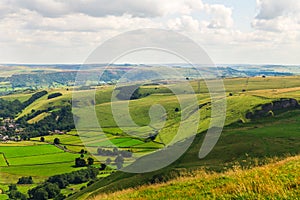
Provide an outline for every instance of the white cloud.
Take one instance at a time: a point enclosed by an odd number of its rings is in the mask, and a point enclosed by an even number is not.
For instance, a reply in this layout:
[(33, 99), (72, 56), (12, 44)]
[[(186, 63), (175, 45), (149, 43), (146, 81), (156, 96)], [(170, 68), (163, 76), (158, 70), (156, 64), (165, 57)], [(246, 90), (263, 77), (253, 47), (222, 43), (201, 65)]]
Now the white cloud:
[(232, 13), (232, 9), (220, 4), (213, 4), (215, 5), (206, 4), (205, 7), (206, 12), (212, 16), (211, 19), (211, 20), (208, 26), (210, 28), (231, 28), (233, 25)]
[(60, 17), (66, 15), (80, 13), (91, 16), (96, 17), (101, 17), (109, 15), (121, 16), (126, 15), (131, 15), (135, 17), (160, 17), (169, 14), (177, 13), (188, 14), (193, 10), (201, 9), (203, 5), (201, 0), (175, 0), (177, 1), (167, 0), (162, 1), (160, 0), (102, 0), (46, 0), (48, 1), (40, 0), (13, 0), (9, 1), (5, 0), (7, 4), (13, 7), (27, 9), (31, 11), (34, 11), (46, 17)]
[(258, 13), (252, 23), (252, 27), (259, 30), (278, 32), (293, 31), (300, 31), (300, 1), (296, 0), (257, 0)]
[(294, 14), (299, 12), (300, 6), (300, 1), (296, 0), (257, 0), (257, 4), (259, 11), (259, 12), (256, 17), (258, 19), (270, 20), (284, 15)]
[(172, 30), (178, 31), (191, 32), (195, 32), (199, 31), (199, 21), (190, 16), (186, 15), (182, 16), (182, 17), (169, 20), (167, 24), (168, 28)]
[(140, 28), (164, 28), (174, 30), (189, 36), (207, 49), (217, 60), (221, 60), (242, 58), (246, 60), (248, 55), (253, 60), (261, 52), (270, 50), (266, 55), (270, 57), (272, 49), (287, 49), (297, 49), (299, 45), (300, 31), (300, 0), (257, 0), (257, 6), (258, 10), (257, 14), (253, 13), (254, 18), (252, 24), (253, 29), (246, 32), (241, 32), (233, 21), (233, 13), (237, 8), (216, 4), (204, 3), (200, 0), (99, 0), (0, 0), (0, 7), (0, 61), (13, 60), (20, 62), (80, 62), (95, 48), (102, 42), (122, 32)]

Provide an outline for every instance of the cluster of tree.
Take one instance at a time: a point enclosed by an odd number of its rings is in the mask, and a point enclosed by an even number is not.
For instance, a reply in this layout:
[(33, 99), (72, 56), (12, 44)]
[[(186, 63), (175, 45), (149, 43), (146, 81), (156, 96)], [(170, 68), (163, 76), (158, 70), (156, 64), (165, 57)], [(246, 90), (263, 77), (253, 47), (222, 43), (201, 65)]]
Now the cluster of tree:
[(61, 94), (63, 93), (58, 93), (60, 92), (56, 93), (49, 94), (47, 99), (50, 99), (55, 98), (63, 95)]
[(89, 169), (84, 169), (64, 174), (52, 176), (47, 179), (43, 184), (39, 185), (36, 187), (29, 190), (28, 193), (30, 199), (38, 200), (55, 199), (65, 199), (65, 196), (60, 193), (60, 190), (66, 188), (68, 185), (73, 184), (79, 184), (87, 182), (96, 178), (99, 172), (99, 169), (91, 167), (87, 168)]
[(8, 193), (9, 199), (16, 200), (26, 200), (27, 198), (27, 196), (19, 191), (18, 190), (16, 184), (13, 184), (9, 185), (9, 188)]
[(33, 184), (33, 180), (31, 176), (27, 177), (23, 177), (19, 178), (18, 182), (16, 183), (19, 184)]
[(7, 101), (2, 99), (0, 99), (0, 117), (5, 118), (13, 118), (15, 117), (17, 113), (21, 111), (23, 107), (22, 103), (18, 100), (11, 101)]
[(45, 181), (47, 182), (57, 184), (60, 189), (63, 189), (67, 187), (68, 185), (73, 184), (80, 184), (96, 178), (99, 172), (99, 169), (92, 167), (90, 167), (86, 169), (83, 169), (69, 173), (65, 174), (57, 175), (50, 177)]
[[(114, 161), (114, 163), (117, 167), (117, 169), (121, 169), (123, 166), (124, 162), (124, 158), (120, 155), (116, 157)], [(107, 158), (106, 160), (106, 164), (104, 166), (104, 164), (102, 165), (101, 163), (101, 168), (105, 166), (106, 168), (106, 165), (110, 165), (112, 162), (111, 158)]]
[(60, 189), (57, 184), (53, 183), (45, 182), (47, 183), (45, 183), (34, 188), (29, 190), (28, 193), (30, 199), (37, 200), (44, 200), (56, 198), (60, 193)]
[(105, 156), (116, 156), (120, 155), (120, 156), (128, 158), (132, 157), (132, 152), (124, 150), (119, 151), (118, 148), (114, 147), (116, 148), (113, 148), (113, 151), (105, 149), (99, 148), (97, 150), (98, 155)]
[(86, 160), (85, 161), (84, 156), (85, 155), (81, 154), (81, 157), (75, 158), (75, 167), (81, 167), (90, 166), (94, 164), (94, 159), (90, 157)]
[(17, 122), (21, 124), (21, 126), (25, 128), (27, 133), (31, 136), (29, 137), (35, 137), (47, 135), (49, 134), (49, 131), (62, 130), (69, 131), (74, 128), (75, 128), (72, 111), (71, 110), (71, 106), (65, 106), (59, 110), (51, 112), (50, 115), (41, 120), (34, 124), (28, 124), (25, 118), (20, 118)]
[(15, 118), (16, 115), (25, 108), (39, 98), (47, 94), (47, 91), (42, 91), (34, 94), (26, 101), (22, 103), (18, 100), (11, 101), (7, 101), (2, 99), (0, 99), (0, 109), (1, 107), (0, 113), (0, 117), (7, 118)]

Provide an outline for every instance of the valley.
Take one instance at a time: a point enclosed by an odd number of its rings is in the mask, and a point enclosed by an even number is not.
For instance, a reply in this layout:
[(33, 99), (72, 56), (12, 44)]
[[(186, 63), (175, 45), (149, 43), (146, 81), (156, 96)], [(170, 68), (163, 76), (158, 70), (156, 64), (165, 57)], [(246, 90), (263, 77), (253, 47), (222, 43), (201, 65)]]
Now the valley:
[[(198, 99), (200, 120), (196, 136), (190, 148), (176, 161), (169, 166), (160, 170), (139, 175), (116, 171), (116, 168), (129, 166), (138, 159), (147, 156), (169, 144), (174, 138), (181, 119), (178, 99), (167, 89), (169, 85), (147, 85), (139, 87), (139, 97), (129, 101), (129, 108), (132, 118), (139, 128), (125, 127), (118, 126), (114, 120), (110, 100), (115, 85), (94, 86), (89, 89), (78, 90), (71, 86), (10, 94), (0, 97), (6, 102), (14, 102), (22, 108), (15, 111), (17, 113), (13, 119), (21, 131), (15, 132), (15, 128), (0, 134), (19, 137), (17, 141), (9, 139), (0, 141), (0, 187), (3, 192), (9, 193), (8, 188), (10, 184), (16, 184), (19, 178), (32, 176), (33, 184), (17, 184), (18, 190), (26, 195), (27, 191), (46, 181), (49, 177), (94, 167), (100, 170), (98, 175), (90, 184), (88, 180), (79, 184), (71, 184), (65, 188), (60, 188), (60, 194), (71, 199), (85, 199), (99, 194), (112, 192), (151, 183), (160, 184), (167, 181), (175, 179), (182, 173), (204, 168), (207, 173), (214, 172), (225, 173), (237, 166), (246, 169), (267, 164), (274, 158), (280, 160), (290, 156), (295, 156), (299, 154), (300, 137), (299, 130), (300, 109), (296, 107), (276, 110), (271, 109), (272, 115), (268, 115), (251, 119), (247, 117), (247, 113), (262, 110), (263, 106), (282, 99), (289, 99), (300, 100), (299, 76), (285, 76), (283, 77), (263, 77), (229, 78), (224, 79), (226, 94), (227, 107), (225, 125), (221, 137), (211, 153), (204, 159), (198, 159), (198, 153), (211, 119), (211, 101), (205, 81), (191, 80), (189, 82), (195, 90)], [(101, 129), (93, 128), (86, 130), (76, 130), (66, 108), (71, 105), (72, 92), (80, 94), (82, 98), (95, 90), (95, 107)], [(151, 120), (148, 113), (150, 108), (153, 104), (159, 104), (163, 106), (168, 117), (165, 126), (158, 131), (149, 124)], [(81, 158), (86, 164), (76, 167), (75, 158)], [(0, 199), (7, 199), (9, 194), (0, 194)], [(121, 105), (124, 101), (119, 99), (115, 104)], [(43, 96), (36, 95), (42, 91), (46, 91)], [(93, 158), (93, 163), (87, 164), (89, 158)], [(60, 93), (53, 98), (48, 95)], [(122, 155), (121, 161), (117, 160), (118, 155)], [(31, 132), (32, 127), (39, 131)], [(7, 119), (4, 112), (2, 120)], [(64, 119), (62, 123), (58, 123), (60, 118)], [(201, 92), (197, 92), (200, 84)], [(190, 94), (182, 94), (183, 98)], [(100, 165), (105, 163), (105, 168)]]

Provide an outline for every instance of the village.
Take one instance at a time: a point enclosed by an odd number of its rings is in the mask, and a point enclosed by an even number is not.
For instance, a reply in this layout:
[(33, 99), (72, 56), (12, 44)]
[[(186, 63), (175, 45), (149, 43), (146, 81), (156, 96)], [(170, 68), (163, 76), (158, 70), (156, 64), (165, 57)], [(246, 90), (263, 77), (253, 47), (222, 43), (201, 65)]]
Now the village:
[(14, 119), (8, 118), (4, 118), (6, 119), (0, 119), (0, 142), (17, 141), (21, 141), (21, 137), (20, 136), (24, 129), (20, 127), (20, 125), (16, 123)]
[[(28, 134), (24, 134), (26, 130), (17, 123), (16, 122), (14, 119), (9, 118), (1, 119), (0, 117), (0, 142), (2, 143), (6, 143), (9, 141), (13, 141), (18, 142), (24, 140), (30, 140), (30, 138), (26, 135)], [(56, 130), (52, 131), (48, 131), (49, 135), (58, 134), (58, 135), (65, 134), (65, 132), (60, 130)]]

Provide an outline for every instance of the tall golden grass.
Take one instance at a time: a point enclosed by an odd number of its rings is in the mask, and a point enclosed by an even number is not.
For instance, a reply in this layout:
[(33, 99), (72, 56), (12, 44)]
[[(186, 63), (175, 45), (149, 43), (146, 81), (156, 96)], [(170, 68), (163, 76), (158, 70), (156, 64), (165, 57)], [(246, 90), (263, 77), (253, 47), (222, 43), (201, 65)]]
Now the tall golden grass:
[(298, 156), (290, 157), (284, 160), (263, 166), (245, 170), (243, 170), (238, 166), (224, 173), (214, 173), (203, 170), (198, 170), (175, 179), (166, 183), (151, 185), (146, 185), (136, 188), (132, 188), (108, 194), (101, 194), (90, 199), (92, 200), (109, 199), (123, 200), (132, 199), (207, 199), (300, 199), (300, 155)]

